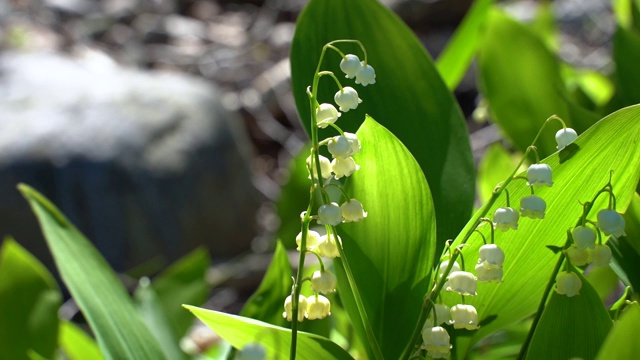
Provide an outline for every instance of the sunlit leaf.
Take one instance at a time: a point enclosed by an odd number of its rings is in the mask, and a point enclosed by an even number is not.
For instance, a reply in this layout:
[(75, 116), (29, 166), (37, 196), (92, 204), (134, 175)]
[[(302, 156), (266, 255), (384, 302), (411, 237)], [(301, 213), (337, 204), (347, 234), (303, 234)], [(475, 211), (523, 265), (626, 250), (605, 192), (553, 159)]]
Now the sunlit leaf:
[(31, 206), (39, 221), (43, 232), (62, 278), (95, 334), (99, 345), (106, 359), (147, 359), (156, 360), (165, 358), (158, 344), (142, 320), (129, 296), (115, 274), (104, 259), (87, 239), (67, 220), (53, 204), (38, 192), (26, 185), (20, 183), (18, 187)]
[(482, 203), (485, 203), (491, 196), (495, 188), (510, 175), (514, 167), (518, 165), (519, 159), (507, 151), (501, 143), (494, 143), (487, 150), (479, 165), (477, 182), (478, 184), (478, 194)]
[(94, 339), (73, 323), (66, 321), (60, 322), (60, 330), (59, 343), (65, 354), (70, 360), (102, 360), (103, 357)]
[(597, 360), (623, 359), (635, 359), (640, 353), (640, 343), (637, 338), (640, 327), (640, 306), (636, 303), (629, 306), (623, 313), (619, 321), (615, 323), (604, 343), (600, 349)]

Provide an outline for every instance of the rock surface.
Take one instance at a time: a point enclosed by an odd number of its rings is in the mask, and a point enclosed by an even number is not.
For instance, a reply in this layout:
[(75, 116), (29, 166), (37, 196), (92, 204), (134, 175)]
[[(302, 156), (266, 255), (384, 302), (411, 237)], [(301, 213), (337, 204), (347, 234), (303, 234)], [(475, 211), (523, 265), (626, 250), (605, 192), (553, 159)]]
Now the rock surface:
[(37, 256), (51, 265), (49, 256), (35, 219), (15, 188), (17, 182), (24, 182), (34, 187), (54, 202), (98, 248), (117, 270), (124, 270), (160, 256), (163, 260), (172, 261), (201, 244), (208, 245), (214, 258), (234, 255), (248, 249), (255, 232), (255, 213), (262, 200), (252, 183), (250, 168), (251, 148), (239, 118), (221, 105), (221, 93), (209, 84), (184, 75), (143, 72), (121, 68), (101, 53), (91, 52), (78, 59), (43, 53), (30, 54), (6, 53), (0, 57), (0, 235), (11, 234)]

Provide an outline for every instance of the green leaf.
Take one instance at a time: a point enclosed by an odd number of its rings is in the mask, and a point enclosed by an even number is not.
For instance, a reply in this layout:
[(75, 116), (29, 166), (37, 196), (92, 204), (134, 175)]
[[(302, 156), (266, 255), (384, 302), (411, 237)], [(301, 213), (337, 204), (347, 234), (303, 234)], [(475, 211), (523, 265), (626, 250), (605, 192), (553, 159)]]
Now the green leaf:
[(184, 303), (199, 304), (203, 304), (206, 300), (211, 288), (210, 284), (206, 281), (206, 273), (211, 263), (211, 261), (207, 250), (203, 248), (198, 248), (172, 265), (155, 278), (153, 280), (153, 287), (160, 303), (163, 313), (171, 327), (171, 331), (176, 337), (176, 342), (184, 335), (193, 322), (190, 314), (184, 312), (181, 306)]
[[(417, 163), (410, 153), (396, 137), (369, 116), (357, 133), (362, 145), (362, 151), (353, 157), (361, 168), (350, 177), (346, 191), (361, 202), (369, 216), (360, 222), (344, 224), (337, 228), (343, 241), (343, 247), (362, 299), (373, 330), (385, 359), (398, 359), (405, 348), (417, 323), (424, 296), (428, 289), (428, 278), (433, 264), (435, 233), (434, 212), (428, 185)], [(338, 259), (336, 263), (338, 282), (338, 292), (363, 342), (369, 343), (363, 333), (362, 320), (358, 319), (351, 289)]]
[(623, 313), (619, 321), (614, 324), (613, 328), (610, 332), (601, 348), (597, 358), (598, 360), (621, 359), (635, 359), (640, 353), (640, 343), (637, 338), (638, 333), (640, 330), (640, 307), (636, 302), (627, 308)]
[[(291, 330), (252, 319), (186, 305), (183, 306), (190, 311), (221, 337), (234, 347), (240, 349), (249, 344), (257, 343), (264, 347), (267, 359), (288, 359), (291, 336)], [(303, 360), (310, 359), (352, 359), (348, 353), (337, 345), (326, 338), (313, 334), (298, 332), (298, 354), (297, 359)]]
[[(613, 191), (616, 196), (618, 211), (622, 211), (629, 205), (640, 176), (640, 157), (636, 155), (640, 138), (640, 106), (633, 106), (618, 111), (601, 120), (576, 140), (573, 155), (561, 164), (559, 155), (563, 152), (553, 154), (542, 162), (552, 166), (554, 186), (538, 188), (535, 193), (547, 202), (546, 216), (544, 220), (520, 218), (518, 230), (506, 232), (496, 231), (495, 241), (503, 250), (505, 255), (503, 284), (478, 284), (478, 296), (466, 298), (467, 302), (475, 305), (481, 320), (490, 316), (499, 315), (493, 322), (481, 328), (470, 337), (459, 340), (458, 348), (463, 356), (466, 347), (487, 335), (513, 322), (524, 318), (535, 312), (557, 257), (546, 245), (561, 246), (566, 242), (566, 231), (575, 225), (582, 212), (581, 202), (591, 201), (593, 197), (608, 181), (612, 170)], [(519, 209), (519, 199), (531, 193), (524, 180), (516, 180), (509, 185), (511, 205)], [(478, 249), (482, 243), (480, 235), (473, 235), (464, 250), (465, 264), (476, 264), (478, 257)], [(604, 195), (599, 198), (588, 218), (594, 221), (597, 211), (607, 206), (608, 198)], [(486, 213), (490, 218), (497, 207), (505, 206), (505, 200), (502, 196)], [(460, 300), (458, 296), (448, 295), (444, 299), (453, 303)], [(489, 237), (488, 225), (479, 229)], [(472, 230), (472, 220), (462, 234)], [(454, 244), (461, 240), (461, 235)]]
[(27, 200), (38, 219), (61, 276), (79, 307), (87, 319), (96, 336), (99, 346), (107, 359), (164, 359), (165, 356), (138, 313), (131, 299), (115, 274), (104, 259), (92, 245), (60, 212), (49, 200), (27, 185), (21, 184), (17, 186)]
[(60, 346), (69, 360), (102, 360), (103, 357), (94, 339), (87, 334), (75, 324), (67, 321), (60, 322), (60, 335), (59, 340)]
[[(518, 165), (519, 159), (507, 151), (501, 143), (495, 143), (489, 147), (479, 165), (478, 174), (478, 194), (482, 204), (488, 201), (497, 185), (506, 179), (512, 172), (514, 167)], [(526, 170), (524, 167), (522, 170)]]
[[(311, 84), (322, 48), (327, 42), (338, 39), (357, 39), (363, 43), (367, 52), (367, 61), (376, 69), (376, 84), (363, 87), (353, 84), (353, 80), (346, 80), (339, 68), (340, 57), (333, 51), (328, 52), (320, 70), (332, 70), (344, 85), (355, 86), (363, 102), (357, 109), (344, 114), (337, 124), (345, 131), (355, 132), (364, 119), (365, 113), (371, 115), (396, 136), (406, 146), (417, 161), (428, 180), (436, 210), (439, 249), (443, 248), (445, 240), (454, 236), (468, 220), (473, 206), (475, 181), (472, 156), (464, 118), (455, 100), (440, 77), (431, 59), (411, 30), (394, 14), (375, 0), (311, 0), (299, 17), (291, 49), (291, 65), (293, 90), (298, 110), (303, 125), (308, 131), (310, 126), (309, 101), (305, 90)], [(320, 102), (332, 101), (337, 88), (328, 76), (321, 79), (318, 97)], [(337, 44), (343, 52), (357, 54), (362, 58), (362, 51), (353, 44)], [(328, 129), (319, 133), (321, 139), (335, 133)]]
[(494, 1), (492, 0), (477, 0), (473, 4), (460, 25), (456, 30), (451, 39), (440, 55), (437, 60), (437, 67), (439, 72), (447, 86), (450, 90), (454, 90), (458, 85), (464, 76), (472, 60), (480, 41), (480, 31), (485, 22)]
[(586, 360), (595, 359), (597, 352), (612, 326), (612, 321), (598, 294), (591, 285), (582, 275), (578, 274), (582, 281), (582, 287), (579, 295), (571, 297), (558, 294), (553, 290), (533, 336), (526, 359), (564, 360), (574, 358), (580, 358)]
[(59, 321), (57, 313), (62, 301), (60, 291), (53, 277), (39, 261), (25, 249), (11, 238), (5, 238), (0, 251), (0, 359), (28, 359), (27, 352), (30, 348), (43, 357), (52, 358), (56, 347)]
[(640, 102), (640, 87), (637, 86), (640, 82), (640, 69), (638, 66), (638, 59), (640, 59), (640, 33), (631, 29), (626, 29), (622, 27), (618, 27), (614, 36), (613, 58), (616, 65), (615, 77), (618, 88), (619, 94), (623, 102), (622, 105), (628, 105)]

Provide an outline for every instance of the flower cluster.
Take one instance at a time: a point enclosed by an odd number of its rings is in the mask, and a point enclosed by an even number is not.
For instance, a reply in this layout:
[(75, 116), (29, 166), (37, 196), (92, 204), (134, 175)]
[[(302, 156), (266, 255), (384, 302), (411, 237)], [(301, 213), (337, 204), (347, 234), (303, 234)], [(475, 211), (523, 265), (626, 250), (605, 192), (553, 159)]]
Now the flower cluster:
[[(326, 297), (316, 294), (308, 297), (301, 295), (299, 297), (298, 304), (297, 321), (302, 322), (306, 318), (310, 320), (318, 319), (322, 319), (330, 315), (330, 302)], [(292, 297), (291, 295), (286, 298), (284, 305), (285, 310), (283, 313), (283, 317), (292, 322), (293, 312), (292, 308), (293, 304)]]

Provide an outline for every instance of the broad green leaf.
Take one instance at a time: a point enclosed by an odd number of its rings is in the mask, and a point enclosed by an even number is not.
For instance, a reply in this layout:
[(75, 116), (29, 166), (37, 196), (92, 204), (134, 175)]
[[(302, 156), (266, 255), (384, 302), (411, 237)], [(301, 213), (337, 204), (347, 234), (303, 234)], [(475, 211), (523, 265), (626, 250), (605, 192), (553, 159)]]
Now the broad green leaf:
[(198, 248), (175, 263), (153, 279), (153, 288), (162, 307), (162, 311), (166, 317), (171, 327), (171, 331), (176, 337), (176, 342), (184, 335), (193, 322), (190, 314), (184, 312), (181, 306), (183, 303), (202, 304), (206, 301), (212, 286), (206, 281), (206, 273), (211, 261), (207, 250), (203, 248)]
[(486, 19), (493, 4), (494, 0), (476, 0), (455, 32), (449, 42), (440, 55), (437, 60), (437, 67), (441, 76), (450, 90), (454, 90), (458, 85), (464, 76), (475, 54), (478, 45), (480, 41), (480, 31)]
[(39, 261), (25, 249), (11, 238), (6, 238), (0, 248), (0, 359), (28, 359), (27, 352), (30, 348), (40, 356), (51, 358), (56, 348), (59, 321), (57, 313), (62, 301), (60, 291), (53, 277)]
[[(240, 349), (249, 344), (257, 343), (264, 347), (268, 360), (289, 359), (289, 353), (291, 338), (291, 330), (248, 318), (200, 308), (187, 305), (183, 306), (190, 311), (221, 337), (234, 347)], [(337, 345), (326, 338), (313, 334), (298, 332), (297, 353), (297, 359), (303, 360), (328, 359), (352, 359), (348, 353)]]
[(623, 102), (623, 105), (628, 105), (640, 102), (640, 87), (637, 86), (640, 82), (640, 67), (638, 67), (640, 56), (640, 32), (629, 29), (618, 27), (614, 36), (613, 58), (616, 65), (615, 79), (620, 93), (619, 95)]
[[(518, 165), (520, 159), (511, 154), (505, 149), (503, 145), (499, 143), (495, 143), (489, 147), (479, 165), (478, 174), (478, 194), (482, 204), (488, 201), (497, 185), (510, 175), (514, 167)], [(526, 168), (521, 169), (526, 171)]]
[(640, 306), (636, 303), (629, 306), (622, 314), (620, 320), (615, 323), (600, 350), (597, 359), (599, 360), (622, 359), (635, 359), (640, 353), (640, 343), (637, 337), (640, 330)]
[[(375, 0), (311, 0), (299, 17), (291, 49), (291, 65), (293, 90), (298, 110), (303, 125), (308, 131), (310, 126), (310, 111), (306, 89), (311, 84), (322, 48), (327, 42), (338, 39), (357, 39), (363, 43), (367, 52), (367, 61), (376, 69), (376, 84), (363, 87), (346, 78), (339, 68), (340, 56), (331, 50), (327, 54), (320, 70), (332, 70), (345, 86), (352, 86), (356, 88), (363, 102), (357, 109), (345, 113), (337, 124), (346, 131), (354, 132), (364, 120), (365, 114), (369, 114), (395, 135), (406, 146), (417, 161), (427, 178), (435, 204), (439, 246), (440, 250), (445, 240), (452, 237), (463, 227), (471, 213), (474, 197), (474, 172), (469, 140), (463, 116), (453, 97), (440, 77), (431, 59), (411, 30), (394, 14)], [(319, 102), (332, 102), (338, 87), (329, 77), (322, 77), (318, 96)], [(353, 53), (363, 58), (361, 50), (353, 44), (338, 44), (344, 53)], [(320, 140), (336, 132), (328, 129), (320, 132)]]
[(62, 214), (49, 200), (27, 185), (21, 184), (17, 187), (27, 200), (38, 219), (61, 276), (95, 334), (100, 347), (106, 359), (147, 359), (156, 360), (165, 358), (157, 342), (139, 315), (131, 299), (115, 274), (104, 259), (93, 246)]
[(637, 292), (640, 288), (640, 195), (635, 193), (627, 210), (623, 216), (625, 220), (626, 224), (625, 230), (626, 236), (619, 238), (610, 238), (607, 244), (612, 250), (613, 259), (612, 268), (620, 278), (626, 285), (631, 286)]
[[(640, 158), (637, 153), (640, 136), (640, 105), (620, 110), (604, 118), (579, 137), (573, 146), (573, 155), (560, 164), (560, 157), (564, 152), (554, 154), (542, 161), (553, 168), (553, 187), (536, 188), (536, 194), (547, 202), (546, 216), (544, 220), (520, 218), (518, 230), (505, 232), (497, 231), (495, 241), (505, 252), (503, 284), (478, 284), (478, 296), (465, 298), (472, 304), (477, 308), (481, 320), (491, 316), (499, 315), (494, 321), (482, 327), (470, 337), (459, 340), (460, 356), (464, 355), (464, 348), (508, 324), (531, 315), (536, 309), (557, 257), (545, 245), (561, 246), (566, 242), (566, 230), (574, 226), (582, 212), (581, 202), (591, 201), (594, 195), (608, 182), (611, 171), (613, 188), (617, 201), (617, 210), (622, 212), (629, 205), (640, 176)], [(515, 180), (508, 187), (512, 207), (519, 208), (519, 199), (531, 193), (524, 180)], [(480, 235), (473, 235), (469, 242), (470, 246), (464, 247), (465, 261), (471, 271), (478, 258), (478, 249), (482, 242)], [(607, 201), (606, 196), (600, 196), (588, 218), (594, 220), (598, 210), (606, 207)], [(489, 210), (486, 216), (491, 217), (497, 207), (506, 206), (504, 193)], [(473, 220), (455, 241), (459, 242), (466, 231), (472, 231)], [(455, 303), (460, 300), (458, 296), (448, 295), (445, 300)], [(488, 226), (483, 226), (480, 230), (489, 237)]]
[[(347, 192), (360, 201), (368, 213), (368, 217), (360, 222), (340, 225), (338, 231), (343, 241), (343, 247), (362, 299), (370, 322), (384, 357), (390, 359), (399, 358), (416, 326), (424, 296), (428, 289), (428, 279), (433, 261), (435, 242), (435, 231), (434, 212), (428, 185), (418, 164), (406, 147), (390, 132), (369, 116), (357, 133), (362, 145), (362, 151), (353, 157), (361, 167), (348, 181)], [(338, 281), (338, 292), (364, 343), (369, 343), (363, 334), (362, 323), (358, 318), (349, 284), (338, 260), (336, 266)]]
[(582, 287), (579, 295), (571, 297), (559, 294), (553, 291), (547, 304), (533, 336), (526, 358), (530, 359), (563, 360), (574, 358), (580, 358), (586, 360), (595, 359), (597, 353), (612, 325), (612, 321), (599, 296), (593, 287), (583, 276), (579, 275), (582, 281)]
[(103, 357), (94, 339), (73, 323), (66, 321), (60, 322), (60, 333), (59, 340), (60, 346), (69, 360), (102, 360)]

